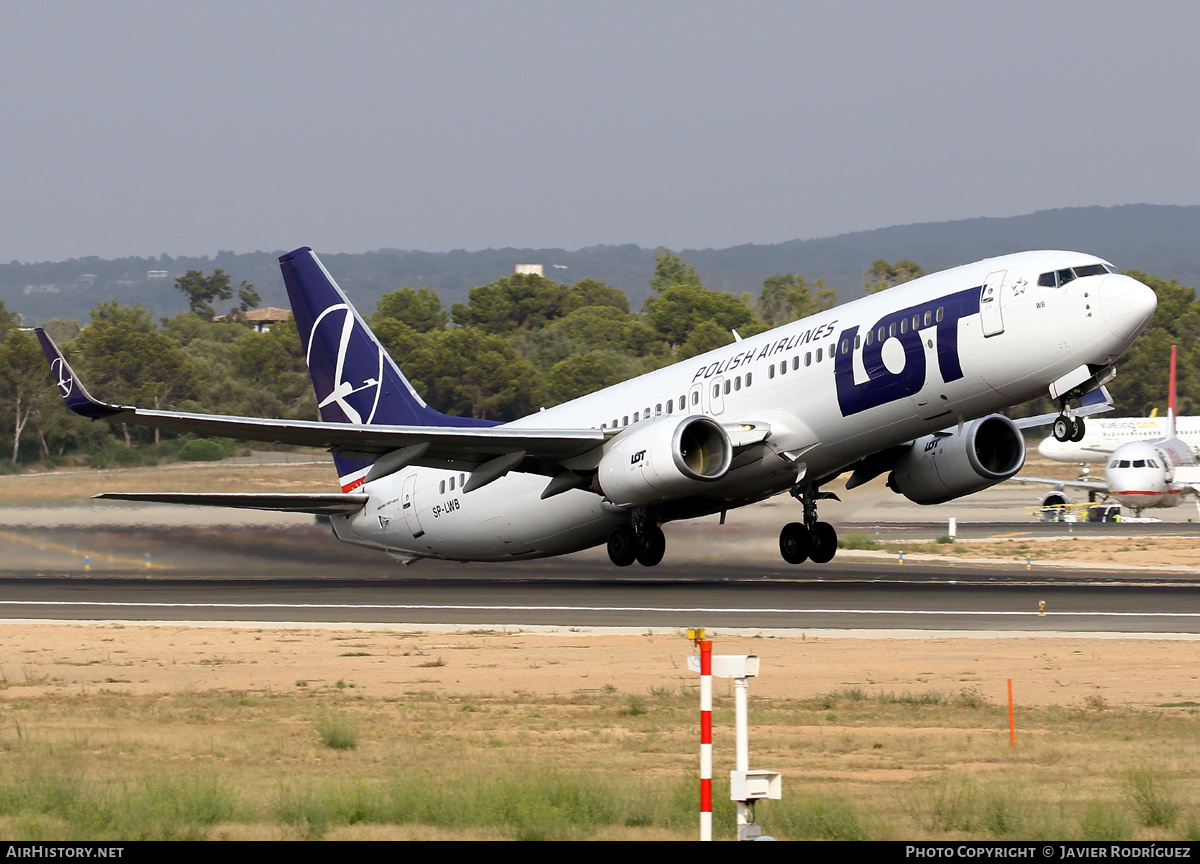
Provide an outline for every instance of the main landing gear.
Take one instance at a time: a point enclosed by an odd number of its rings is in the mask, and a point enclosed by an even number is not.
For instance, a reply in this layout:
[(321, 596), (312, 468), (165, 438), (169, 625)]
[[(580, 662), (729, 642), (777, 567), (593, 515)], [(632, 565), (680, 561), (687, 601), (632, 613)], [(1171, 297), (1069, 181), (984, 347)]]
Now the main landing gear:
[(666, 540), (661, 527), (647, 520), (644, 511), (639, 510), (634, 513), (633, 525), (619, 525), (610, 532), (607, 547), (610, 560), (616, 565), (622, 567), (631, 565), (635, 560), (644, 566), (653, 567), (660, 563), (665, 554)]
[(817, 521), (816, 500), (829, 498), (839, 500), (833, 493), (820, 493), (809, 487), (795, 487), (790, 493), (802, 502), (804, 510), (804, 523), (790, 523), (781, 530), (779, 544), (782, 557), (790, 564), (799, 564), (808, 559), (816, 563), (827, 563), (835, 556), (837, 549), (837, 533), (829, 523)]

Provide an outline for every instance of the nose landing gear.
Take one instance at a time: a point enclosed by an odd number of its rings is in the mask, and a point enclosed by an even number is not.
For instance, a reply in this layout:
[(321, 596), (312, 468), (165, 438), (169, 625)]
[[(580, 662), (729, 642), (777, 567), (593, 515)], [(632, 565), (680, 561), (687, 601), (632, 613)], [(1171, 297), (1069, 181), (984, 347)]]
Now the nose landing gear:
[(1061, 443), (1069, 441), (1077, 443), (1083, 440), (1086, 433), (1084, 418), (1060, 414), (1054, 421), (1052, 429), (1054, 438)]

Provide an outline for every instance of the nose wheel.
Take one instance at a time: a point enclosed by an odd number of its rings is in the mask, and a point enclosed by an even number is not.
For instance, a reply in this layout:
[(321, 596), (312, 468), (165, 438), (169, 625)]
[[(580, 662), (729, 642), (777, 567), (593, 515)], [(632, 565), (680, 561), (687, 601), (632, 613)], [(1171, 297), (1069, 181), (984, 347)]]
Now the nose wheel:
[(1086, 433), (1085, 423), (1083, 419), (1060, 414), (1054, 421), (1052, 429), (1054, 438), (1061, 443), (1069, 441), (1077, 443), (1083, 439)]

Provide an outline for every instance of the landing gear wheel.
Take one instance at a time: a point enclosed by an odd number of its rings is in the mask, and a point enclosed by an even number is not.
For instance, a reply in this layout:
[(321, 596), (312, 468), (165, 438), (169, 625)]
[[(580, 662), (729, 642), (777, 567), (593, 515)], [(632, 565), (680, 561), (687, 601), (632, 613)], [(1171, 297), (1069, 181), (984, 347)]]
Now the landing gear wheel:
[(811, 532), (811, 547), (808, 555), (814, 563), (826, 563), (833, 559), (837, 550), (837, 535), (835, 530), (828, 522), (816, 522)]
[(779, 543), (781, 555), (788, 564), (801, 564), (808, 558), (811, 543), (810, 532), (803, 523), (788, 523), (781, 531)]
[(1073, 431), (1069, 438), (1070, 441), (1076, 443), (1082, 441), (1086, 433), (1086, 428), (1083, 418), (1072, 418)]
[(641, 565), (648, 567), (656, 566), (664, 558), (666, 543), (664, 534), (660, 527), (653, 525), (647, 525), (638, 541), (638, 548), (636, 559)]
[(610, 559), (616, 566), (623, 567), (631, 565), (637, 557), (639, 547), (638, 540), (632, 528), (625, 525), (619, 525), (610, 531), (607, 548)]
[(1065, 442), (1069, 440), (1074, 430), (1072, 420), (1064, 415), (1059, 415), (1055, 420), (1052, 427), (1053, 437), (1060, 442)]

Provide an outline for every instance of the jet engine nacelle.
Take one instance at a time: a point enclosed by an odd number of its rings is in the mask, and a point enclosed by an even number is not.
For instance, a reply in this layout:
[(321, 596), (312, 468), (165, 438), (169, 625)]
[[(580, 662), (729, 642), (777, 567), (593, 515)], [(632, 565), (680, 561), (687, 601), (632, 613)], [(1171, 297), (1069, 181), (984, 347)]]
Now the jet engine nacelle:
[(699, 492), (703, 486), (724, 476), (732, 460), (732, 447), (728, 435), (720, 424), (710, 418), (697, 415), (676, 420), (663, 418), (628, 431), (613, 440), (597, 468), (597, 482), (604, 495), (615, 504), (622, 506), (643, 506), (675, 499)]
[(1047, 493), (1041, 497), (1040, 508), (1056, 508), (1061, 509), (1069, 506), (1075, 503), (1064, 491), (1056, 489)]
[(1023, 466), (1026, 451), (1023, 436), (1014, 423), (1004, 415), (992, 415), (966, 423), (961, 432), (935, 434), (917, 440), (896, 462), (888, 482), (888, 486), (917, 504), (937, 504), (985, 489), (1015, 475)]

